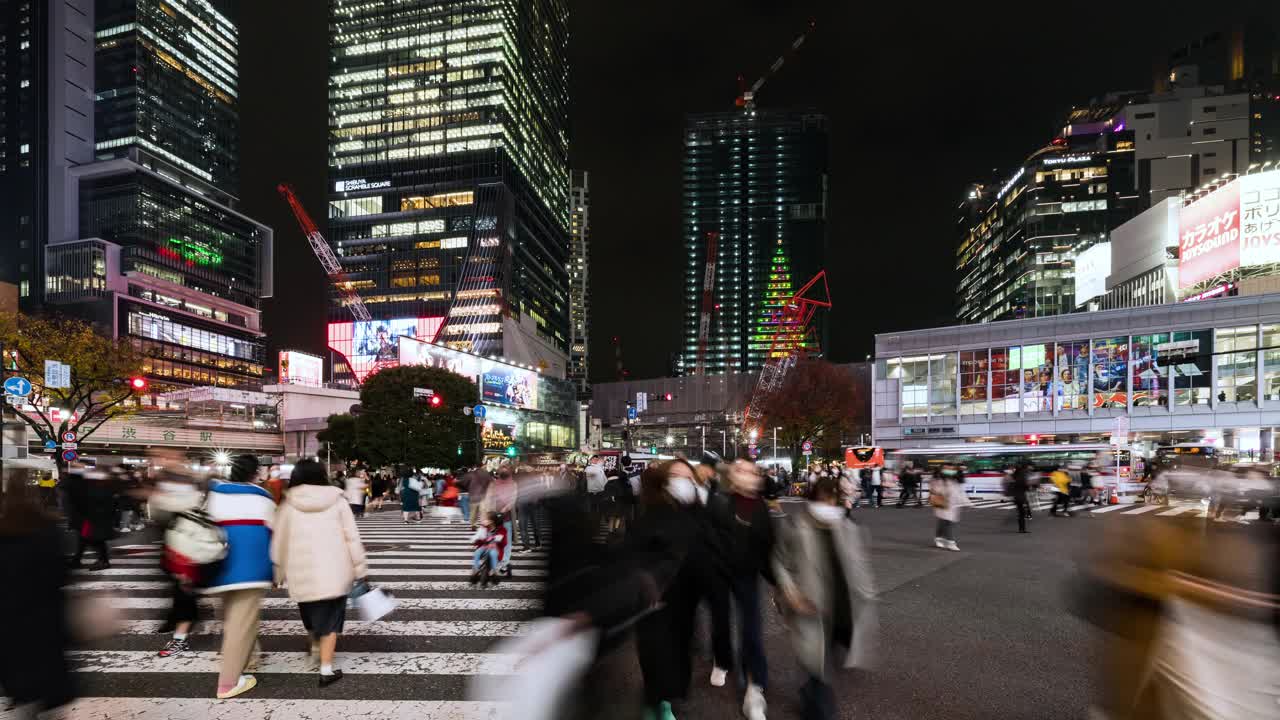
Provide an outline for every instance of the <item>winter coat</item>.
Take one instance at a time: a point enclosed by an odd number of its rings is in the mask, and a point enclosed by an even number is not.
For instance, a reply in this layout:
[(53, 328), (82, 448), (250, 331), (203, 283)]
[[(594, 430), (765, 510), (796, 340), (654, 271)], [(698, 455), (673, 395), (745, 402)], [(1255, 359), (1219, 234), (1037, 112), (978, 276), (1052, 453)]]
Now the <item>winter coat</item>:
[(941, 494), (946, 501), (945, 507), (933, 507), (937, 518), (954, 522), (959, 522), (961, 507), (969, 504), (968, 498), (965, 492), (963, 483), (958, 481), (949, 481), (944, 478), (936, 478), (930, 485), (930, 494)]
[(364, 505), (366, 496), (365, 490), (368, 486), (367, 482), (362, 478), (354, 475), (346, 478), (344, 485), (344, 491), (346, 502), (350, 505)]
[(366, 556), (352, 512), (341, 491), (335, 488), (315, 485), (301, 485), (291, 489), (281, 506), (271, 547), (271, 560), (275, 567), (277, 582), (287, 584), (289, 597), (296, 602), (309, 602), (343, 597), (349, 594), (355, 581), (368, 575)]
[(0, 581), (7, 590), (0, 595), (0, 617), (4, 618), (0, 646), (0, 686), (10, 701), (20, 705), (30, 702), (38, 702), (51, 707), (69, 702), (75, 698), (75, 675), (69, 671), (66, 653), (71, 649), (72, 638), (68, 622), (67, 595), (62, 591), (67, 578), (59, 531), (51, 524), (28, 532), (9, 534), (0, 532)]
[(505, 514), (509, 520), (515, 508), (518, 492), (518, 488), (514, 479), (508, 478), (495, 478), (489, 485), (485, 501), (486, 509), (492, 512)]
[(724, 557), (728, 560), (728, 571), (735, 577), (751, 576), (759, 572), (772, 584), (771, 559), (774, 541), (773, 523), (766, 503), (759, 497), (749, 498), (730, 492), (720, 492), (709, 496), (707, 507), (724, 540)]
[(400, 487), (401, 503), (403, 512), (417, 513), (421, 510), (420, 496), (417, 484), (416, 486), (412, 477), (405, 477), (401, 479)]
[[(876, 626), (874, 605), (875, 593), (869, 559), (869, 539), (866, 531), (846, 518), (824, 530), (822, 525), (807, 509), (789, 514), (778, 527), (778, 538), (772, 557), (773, 573), (781, 590), (803, 596), (817, 611), (811, 615), (801, 615), (790, 611), (786, 613), (790, 639), (796, 659), (806, 671), (829, 682), (827, 672), (829, 667), (838, 666), (847, 668), (866, 664)], [(847, 623), (853, 630), (851, 651), (841, 658), (830, 658), (837, 592), (847, 592), (851, 616)], [(846, 582), (844, 587), (834, 587), (828, 547), (823, 532), (833, 532), (832, 543)]]
[(116, 483), (104, 473), (91, 470), (73, 474), (68, 493), (71, 509), (69, 516), (70, 527), (79, 536), (90, 541), (105, 541), (113, 538), (116, 518)]
[(245, 483), (219, 482), (210, 486), (206, 509), (212, 520), (222, 526), (227, 535), (228, 551), (214, 579), (202, 592), (210, 594), (246, 589), (269, 589), (272, 585), (272, 571), (269, 553), (276, 507), (272, 494), (258, 485)]

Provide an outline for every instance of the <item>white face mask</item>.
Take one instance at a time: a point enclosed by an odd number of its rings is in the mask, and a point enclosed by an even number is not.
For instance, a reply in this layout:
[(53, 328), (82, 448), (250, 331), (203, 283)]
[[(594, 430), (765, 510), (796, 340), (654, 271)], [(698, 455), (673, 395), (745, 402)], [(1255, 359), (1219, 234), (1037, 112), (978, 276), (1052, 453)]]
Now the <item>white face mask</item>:
[(808, 506), (814, 517), (821, 522), (828, 525), (837, 523), (845, 517), (845, 508), (837, 505), (831, 505), (824, 503), (810, 502)]
[(690, 505), (698, 500), (697, 488), (689, 478), (683, 477), (674, 477), (669, 480), (667, 487), (667, 493), (678, 502), (683, 505)]

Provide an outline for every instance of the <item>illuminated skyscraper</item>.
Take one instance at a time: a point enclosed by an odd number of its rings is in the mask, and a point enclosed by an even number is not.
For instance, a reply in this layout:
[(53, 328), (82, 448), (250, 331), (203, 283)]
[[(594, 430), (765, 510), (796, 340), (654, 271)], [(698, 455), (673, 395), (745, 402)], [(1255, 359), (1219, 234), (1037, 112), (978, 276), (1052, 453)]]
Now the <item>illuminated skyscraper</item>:
[[(330, 193), (328, 238), (375, 320), (372, 333), (381, 327), (393, 336), (412, 326), (413, 332), (456, 348), (487, 355), (496, 353), (564, 378), (570, 343), (568, 107), (567, 70), (568, 12), (565, 0), (330, 0)], [(329, 346), (348, 356), (357, 377), (365, 372), (352, 338), (369, 334), (334, 301)]]
[[(685, 132), (683, 231), (686, 250), (685, 335), (680, 371), (695, 373), (700, 346), (699, 329), (710, 236), (716, 239), (713, 310), (705, 351), (705, 373), (752, 371), (761, 367), (776, 331), (774, 312), (824, 266), (827, 218), (827, 129), (825, 116), (811, 112), (775, 110), (739, 110), (730, 112), (689, 116)], [(812, 349), (823, 352), (824, 334), (816, 325), (818, 347)]]
[(580, 399), (589, 396), (589, 364), (588, 360), (590, 325), (589, 278), (590, 230), (590, 202), (589, 173), (585, 171), (574, 171), (572, 176), (570, 206), (571, 251), (569, 271), (570, 281), (570, 326), (571, 332), (569, 378), (575, 382)]

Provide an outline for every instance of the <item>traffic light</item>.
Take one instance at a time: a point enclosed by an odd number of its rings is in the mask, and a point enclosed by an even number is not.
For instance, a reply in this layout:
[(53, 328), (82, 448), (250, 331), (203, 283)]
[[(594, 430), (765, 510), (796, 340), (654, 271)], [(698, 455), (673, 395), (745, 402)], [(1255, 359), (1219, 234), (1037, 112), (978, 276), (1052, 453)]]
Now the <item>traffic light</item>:
[(139, 376), (135, 376), (130, 378), (128, 382), (129, 386), (134, 393), (141, 393), (146, 391), (148, 386), (147, 380), (143, 377)]
[(512, 458), (516, 457), (517, 453), (517, 449), (515, 445), (510, 445), (506, 448), (505, 453), (508, 457)]
[(463, 449), (461, 444), (460, 443), (457, 447), (457, 455), (460, 456), (463, 454)]
[(436, 394), (431, 396), (428, 402), (431, 407), (441, 407), (443, 400), (440, 395)]
[(664, 400), (668, 402), (672, 401), (674, 397), (674, 395), (673, 394), (668, 392), (664, 396)]

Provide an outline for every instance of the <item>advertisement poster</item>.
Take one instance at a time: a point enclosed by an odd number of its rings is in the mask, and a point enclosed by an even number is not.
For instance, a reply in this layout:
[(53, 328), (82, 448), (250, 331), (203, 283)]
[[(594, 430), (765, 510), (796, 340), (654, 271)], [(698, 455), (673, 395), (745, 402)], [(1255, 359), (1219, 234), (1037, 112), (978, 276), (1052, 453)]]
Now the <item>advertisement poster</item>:
[(537, 403), (536, 397), (537, 389), (537, 374), (532, 371), (501, 365), (496, 365), (484, 371), (482, 378), (482, 396), (485, 401), (513, 405), (524, 408), (535, 408)]
[(1250, 266), (1280, 263), (1280, 171), (1243, 176), (1238, 181), (1240, 188), (1240, 228), (1241, 232), (1240, 259), (1241, 266)]
[(345, 358), (358, 382), (362, 382), (371, 373), (387, 367), (396, 367), (399, 363), (398, 338), (402, 336), (431, 340), (443, 322), (443, 318), (400, 318), (362, 322), (330, 323), (328, 327), (328, 347)]
[(481, 365), (482, 359), (476, 356), (408, 337), (399, 337), (399, 358), (401, 365), (433, 367), (447, 370), (474, 380), (481, 374)]
[(1111, 271), (1111, 244), (1107, 242), (1094, 245), (1077, 256), (1074, 269), (1075, 303), (1078, 305), (1099, 296), (1106, 294), (1106, 279)]
[(298, 384), (318, 387), (323, 385), (323, 361), (320, 357), (296, 351), (279, 351), (279, 384)]
[(489, 423), (484, 426), (482, 434), (482, 445), (485, 452), (503, 453), (509, 447), (515, 443), (515, 426)]
[(1179, 258), (1179, 289), (1185, 289), (1241, 266), (1240, 237), (1241, 220), (1240, 215), (1241, 183), (1237, 181), (1229, 184), (1182, 209), (1180, 221)]

